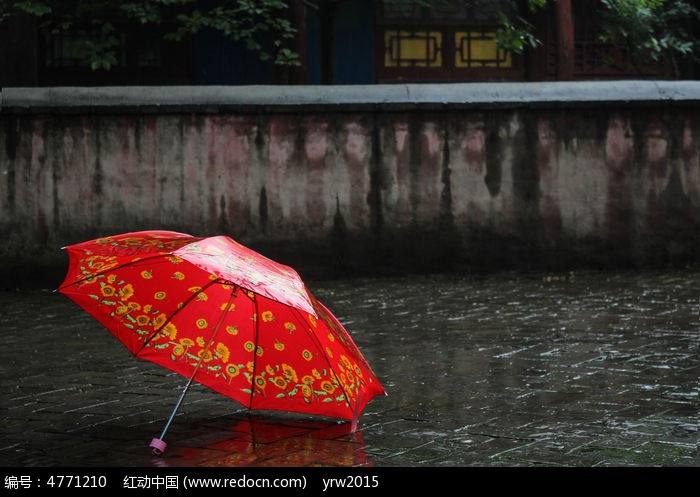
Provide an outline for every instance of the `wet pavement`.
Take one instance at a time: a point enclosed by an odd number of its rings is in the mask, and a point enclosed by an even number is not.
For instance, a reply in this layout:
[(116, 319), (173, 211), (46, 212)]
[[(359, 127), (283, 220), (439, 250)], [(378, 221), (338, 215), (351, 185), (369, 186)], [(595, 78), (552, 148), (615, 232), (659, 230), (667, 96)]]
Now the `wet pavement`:
[(168, 447), (163, 457), (152, 457), (148, 444), (164, 427), (187, 380), (150, 363), (135, 358), (105, 329), (64, 296), (51, 290), (27, 289), (0, 293), (1, 360), (0, 465), (7, 467), (379, 467), (699, 466), (700, 269), (552, 274), (438, 275), (307, 281), (308, 288), (344, 323), (389, 394), (369, 401), (354, 434), (347, 423), (290, 414), (248, 412), (233, 401), (196, 384), (189, 390), (165, 437)]

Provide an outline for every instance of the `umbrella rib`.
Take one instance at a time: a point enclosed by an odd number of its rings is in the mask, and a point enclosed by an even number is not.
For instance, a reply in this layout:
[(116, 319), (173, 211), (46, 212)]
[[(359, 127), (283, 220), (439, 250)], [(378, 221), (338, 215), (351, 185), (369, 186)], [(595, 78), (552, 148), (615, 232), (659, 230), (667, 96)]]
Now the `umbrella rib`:
[[(189, 389), (203, 361), (206, 354), (209, 350), (214, 341), (214, 339), (225, 317), (225, 312), (222, 312), (218, 321), (214, 328), (207, 344), (196, 365), (173, 410), (160, 436), (160, 440), (162, 441), (180, 405), (183, 400), (186, 393)], [(228, 311), (237, 291), (239, 290), (239, 286), (234, 284), (234, 288), (231, 293), (225, 310)], [(215, 281), (203, 288), (200, 292), (196, 292), (195, 295), (207, 288), (216, 281)]]
[[(226, 312), (222, 312), (213, 330), (208, 342), (200, 359), (195, 369), (195, 373), (193, 373), (192, 378), (193, 378), (199, 368), (204, 357), (211, 347), (223, 321), (226, 315), (226, 313), (229, 309), (240, 287), (234, 284), (233, 289), (230, 294), (229, 299), (225, 308)], [(208, 288), (210, 285), (207, 285)]]
[[(321, 355), (325, 360), (327, 364), (329, 369), (333, 374), (333, 376), (337, 379), (338, 377), (326, 354), (323, 352), (323, 348), (318, 338), (313, 331), (312, 336), (317, 346), (322, 353)], [(350, 397), (344, 385), (343, 386), (339, 380), (338, 383), (345, 397), (347, 405), (354, 411), (353, 405), (350, 405)], [(307, 321), (303, 317), (298, 309), (292, 306), (293, 311), (298, 315), (298, 319), (303, 323)]]
[[(204, 286), (199, 290), (195, 292), (176, 310), (156, 329), (155, 328), (153, 332), (143, 343), (136, 353), (134, 355), (138, 355), (158, 334), (161, 329), (165, 327), (168, 323), (172, 322), (173, 318), (182, 310), (186, 308), (187, 304), (194, 300), (198, 295), (211, 286), (220, 280), (212, 280)], [(219, 327), (217, 323), (217, 327), (215, 330)]]
[(124, 267), (145, 261), (162, 257), (165, 255), (170, 255), (173, 253), (160, 253), (147, 257), (140, 258), (136, 260), (132, 260), (119, 265), (110, 267), (91, 274), (84, 277), (58, 287), (58, 291), (80, 283), (95, 277), (100, 276), (106, 273), (115, 271)]
[(254, 306), (255, 316), (255, 334), (254, 339), (255, 349), (253, 352), (253, 368), (251, 380), (250, 399), (248, 403), (249, 409), (253, 409), (254, 396), (256, 385), (255, 381), (256, 377), (257, 357), (257, 353), (259, 330), (259, 310), (258, 306), (257, 295), (253, 291), (251, 300), (252, 300)]

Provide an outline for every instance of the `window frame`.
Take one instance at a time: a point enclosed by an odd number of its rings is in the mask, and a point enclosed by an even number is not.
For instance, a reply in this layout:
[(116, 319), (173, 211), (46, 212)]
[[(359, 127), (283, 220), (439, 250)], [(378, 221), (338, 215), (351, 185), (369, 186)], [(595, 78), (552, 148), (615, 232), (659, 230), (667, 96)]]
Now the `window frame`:
[[(439, 12), (427, 7), (412, 6), (405, 16), (397, 15), (385, 15), (385, 9), (391, 9), (378, 1), (375, 23), (375, 77), (377, 83), (404, 82), (446, 82), (503, 80), (507, 81), (522, 80), (525, 74), (524, 59), (519, 54), (509, 51), (511, 63), (510, 67), (477, 66), (458, 66), (456, 59), (458, 52), (455, 39), (456, 33), (464, 31), (469, 32), (495, 33), (498, 27), (495, 18), (490, 18), (486, 15), (475, 16), (476, 6), (471, 13), (468, 8), (456, 7), (454, 12)], [(442, 63), (441, 67), (429, 67), (417, 65), (400, 65), (391, 66), (386, 64), (387, 45), (386, 40), (387, 33), (394, 32), (439, 32), (443, 41), (441, 49)]]

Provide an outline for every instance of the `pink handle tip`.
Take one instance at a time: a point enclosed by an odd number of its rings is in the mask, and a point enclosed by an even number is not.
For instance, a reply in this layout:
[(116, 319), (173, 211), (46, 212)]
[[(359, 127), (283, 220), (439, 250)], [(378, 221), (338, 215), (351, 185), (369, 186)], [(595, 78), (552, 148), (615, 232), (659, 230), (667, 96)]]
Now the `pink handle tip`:
[(163, 440), (157, 438), (153, 438), (149, 446), (150, 447), (152, 448), (152, 454), (156, 456), (160, 456), (161, 455), (165, 452), (167, 445)]

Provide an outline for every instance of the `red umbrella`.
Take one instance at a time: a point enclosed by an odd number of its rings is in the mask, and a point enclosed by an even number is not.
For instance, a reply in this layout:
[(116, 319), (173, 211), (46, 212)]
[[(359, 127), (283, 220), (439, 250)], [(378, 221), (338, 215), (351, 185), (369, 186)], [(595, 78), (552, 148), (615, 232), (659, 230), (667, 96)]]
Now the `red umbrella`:
[(295, 270), (265, 257), (225, 236), (199, 237), (168, 231), (143, 231), (104, 237), (65, 247), (69, 256), (69, 266), (65, 280), (58, 289), (101, 323), (137, 357), (156, 363), (190, 379), (161, 435), (150, 443), (155, 454), (162, 454), (166, 446), (162, 439), (190, 384), (195, 381), (236, 400), (251, 410), (278, 410), (317, 415), (352, 421), (354, 430), (361, 412), (370, 399), (386, 392), (347, 331), (326, 307), (313, 297)]

